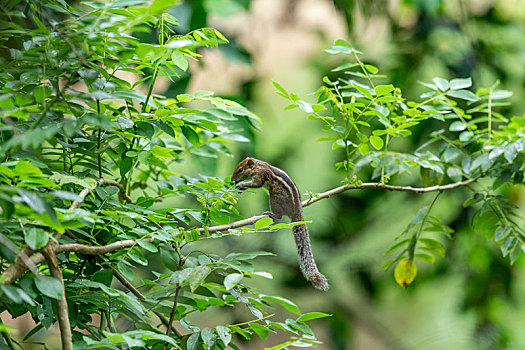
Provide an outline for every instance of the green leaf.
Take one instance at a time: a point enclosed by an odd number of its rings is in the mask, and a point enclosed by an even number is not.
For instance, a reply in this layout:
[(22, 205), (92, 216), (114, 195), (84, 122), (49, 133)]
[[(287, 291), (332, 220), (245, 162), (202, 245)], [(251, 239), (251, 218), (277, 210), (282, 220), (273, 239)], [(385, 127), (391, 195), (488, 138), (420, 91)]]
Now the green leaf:
[(272, 83), (277, 90), (281, 92), (284, 96), (284, 97), (289, 98), (289, 95), (287, 91), (278, 83), (277, 82), (272, 80)]
[(350, 54), (354, 52), (354, 50), (353, 49), (346, 46), (336, 45), (328, 49), (325, 49), (325, 52), (333, 55), (340, 54), (340, 53), (345, 54)]
[(49, 233), (39, 228), (32, 227), (26, 230), (25, 241), (28, 246), (32, 249), (35, 250), (40, 249), (46, 246), (48, 242), (49, 238)]
[(157, 253), (158, 251), (158, 249), (156, 245), (148, 241), (142, 240), (138, 240), (137, 242), (139, 246), (140, 246), (146, 250), (153, 253)]
[(373, 97), (370, 91), (366, 88), (362, 86), (355, 83), (352, 86), (356, 89), (362, 94), (366, 97), (371, 100), (373, 99)]
[(110, 287), (113, 279), (113, 271), (110, 269), (102, 269), (93, 274), (92, 279), (93, 281), (98, 282), (108, 287)]
[(411, 221), (407, 226), (403, 232), (404, 233), (408, 232), (416, 225), (423, 221), (424, 218), (429, 208), (428, 206), (424, 206), (419, 209), (414, 216), (414, 217)]
[(391, 252), (396, 250), (400, 247), (407, 244), (411, 241), (411, 238), (406, 238), (396, 243), (389, 248), (384, 254), (385, 255), (389, 254)]
[(511, 232), (511, 227), (509, 226), (500, 226), (496, 229), (495, 233), (495, 237), (494, 237), (497, 242), (502, 241), (508, 237)]
[(479, 101), (479, 96), (478, 98), (475, 94), (468, 90), (452, 90), (447, 93), (447, 96), (458, 98), (472, 102), (476, 102)]
[(479, 169), (484, 172), (488, 170), (492, 164), (492, 160), (489, 158), (487, 154), (482, 154), (476, 158), (472, 163), (470, 170), (470, 172), (473, 172)]
[(417, 274), (417, 270), (416, 266), (413, 261), (408, 259), (404, 259), (398, 263), (394, 272), (394, 276), (397, 283), (404, 288), (411, 284), (415, 278)]
[(184, 126), (181, 126), (181, 130), (186, 139), (189, 141), (191, 145), (195, 147), (199, 147), (200, 143), (200, 138), (199, 136), (192, 127), (186, 125), (182, 125)]
[(124, 116), (120, 116), (117, 121), (122, 130), (128, 129), (133, 127), (134, 126), (134, 122), (130, 119)]
[(187, 338), (186, 349), (189, 350), (196, 350), (199, 348), (200, 340), (200, 332), (197, 332), (189, 336), (188, 340)]
[(136, 133), (141, 136), (143, 136), (149, 139), (153, 137), (155, 131), (154, 127), (151, 123), (145, 122), (140, 121), (135, 123)]
[(194, 292), (196, 289), (198, 287), (203, 283), (211, 271), (211, 268), (207, 266), (196, 266), (188, 277), (189, 285), (192, 292)]
[(240, 282), (244, 277), (244, 275), (239, 273), (234, 273), (227, 275), (224, 279), (224, 285), (227, 290), (230, 290)]
[[(244, 337), (244, 339), (249, 340), (251, 339), (251, 333), (244, 329), (238, 326), (234, 325), (232, 326), (230, 326), (232, 331)], [(234, 345), (233, 343), (229, 345), (231, 346)]]
[(443, 154), (443, 159), (448, 163), (452, 162), (455, 159), (460, 156), (461, 152), (457, 149), (453, 147), (450, 147), (446, 149), (446, 150)]
[(429, 252), (440, 257), (444, 257), (446, 250), (442, 243), (436, 240), (428, 238), (422, 238), (419, 240), (424, 246), (423, 250), (424, 249)]
[(138, 264), (143, 266), (147, 266), (148, 265), (148, 261), (137, 248), (131, 248), (127, 253), (128, 257)]
[(45, 212), (46, 202), (43, 198), (36, 194), (29, 192), (20, 190), (19, 193), (24, 202), (31, 208), (38, 213), (41, 214)]
[(414, 255), (415, 257), (416, 258), (423, 261), (431, 263), (435, 263), (435, 257), (431, 255), (427, 254), (426, 254), (419, 253)]
[(216, 331), (219, 337), (226, 347), (229, 345), (232, 339), (231, 333), (229, 328), (222, 326), (218, 325), (220, 326), (216, 326)]
[(518, 241), (515, 237), (510, 237), (505, 240), (505, 241), (501, 246), (500, 248), (504, 257), (506, 257), (515, 246), (517, 245)]
[(286, 323), (287, 325), (291, 326), (291, 327), (300, 331), (308, 335), (313, 336), (314, 336), (314, 334), (310, 327), (304, 323), (295, 321), (296, 320), (288, 319), (287, 318)]
[(315, 319), (316, 319), (333, 316), (330, 314), (319, 312), (309, 312), (311, 313), (306, 313), (302, 315), (298, 318), (295, 320), (298, 322), (303, 322)]
[(357, 63), (344, 63), (339, 66), (333, 69), (332, 68), (332, 72), (336, 72), (345, 70), (359, 66), (359, 64)]
[(452, 131), (462, 131), (466, 129), (467, 129), (467, 125), (461, 121), (455, 121), (450, 125), (449, 130)]
[(0, 284), (0, 288), (4, 295), (13, 302), (19, 304), (25, 303), (30, 305), (35, 307), (35, 303), (34, 303), (32, 298), (22, 289), (11, 285), (6, 285)]
[(189, 65), (187, 60), (185, 56), (180, 52), (176, 50), (175, 49), (172, 53), (171, 57), (173, 64), (180, 68), (183, 71), (187, 71)]
[(446, 172), (448, 177), (454, 181), (458, 182), (459, 180), (460, 182), (463, 176), (461, 169), (460, 169), (457, 167), (449, 167), (451, 168), (447, 168)]
[(395, 89), (393, 85), (378, 85), (377, 87), (376, 85), (374, 89), (376, 93), (377, 98), (378, 97), (388, 94)]
[(84, 188), (87, 188), (91, 190), (95, 189), (97, 185), (97, 180), (90, 178), (84, 178), (82, 179), (75, 176), (66, 175), (59, 173), (53, 173), (53, 174), (49, 179), (56, 182), (58, 181), (60, 185), (64, 185), (70, 183), (76, 184)]
[(452, 90), (456, 90), (468, 88), (472, 86), (472, 81), (470, 77), (469, 78), (461, 79), (452, 79), (450, 82), (450, 89)]
[(370, 72), (372, 74), (377, 74), (379, 70), (378, 69), (378, 68), (374, 66), (369, 64), (365, 64), (364, 66), (368, 72)]
[(277, 296), (261, 295), (261, 300), (268, 300), (273, 301), (283, 306), (289, 311), (294, 313), (300, 315), (301, 313), (299, 309), (296, 304), (295, 304), (291, 301), (285, 298)]
[(216, 339), (216, 335), (213, 330), (214, 329), (208, 328), (203, 328), (201, 332), (201, 337), (203, 341), (207, 348), (211, 349), (215, 343)]
[(47, 213), (54, 223), (58, 223), (58, 218), (54, 209), (47, 201), (38, 195), (34, 193), (21, 190), (19, 190), (19, 194), (26, 204), (38, 213), (40, 214)]
[(47, 276), (43, 275), (39, 275), (35, 280), (35, 284), (39, 291), (43, 294), (49, 297), (57, 300), (62, 297), (63, 289), (62, 283), (58, 280), (52, 277)]
[(264, 326), (261, 325), (257, 323), (250, 323), (250, 327), (262, 340), (266, 339), (269, 333), (268, 329)]
[(265, 228), (269, 226), (273, 223), (273, 219), (268, 217), (266, 217), (259, 219), (254, 225), (255, 229), (260, 229)]
[(381, 137), (374, 135), (373, 135), (369, 137), (370, 142), (375, 149), (378, 150), (382, 149), (382, 148), (384, 144), (383, 140)]
[(363, 143), (361, 143), (360, 145), (359, 143), (358, 149), (361, 154), (361, 155), (365, 155), (369, 153), (369, 146), (367, 144)]
[(134, 276), (134, 272), (125, 265), (126, 264), (122, 262), (118, 262), (117, 265), (117, 270), (124, 275), (125, 278), (129, 280), (133, 280)]
[(509, 98), (514, 94), (510, 91), (504, 90), (494, 90), (493, 92), (492, 90), (491, 98), (494, 100), (505, 99)]
[(260, 251), (258, 252), (236, 253), (231, 253), (227, 255), (225, 259), (244, 260), (250, 260), (255, 258), (259, 256), (273, 256), (276, 254), (269, 252)]
[(440, 78), (437, 77), (432, 80), (439, 89), (440, 90), (444, 92), (445, 91), (449, 89), (449, 83), (447, 80)]
[(160, 256), (162, 264), (167, 268), (172, 271), (176, 271), (178, 269), (179, 261), (179, 256), (175, 249), (169, 245), (167, 244), (161, 244), (163, 245), (159, 246), (160, 252)]

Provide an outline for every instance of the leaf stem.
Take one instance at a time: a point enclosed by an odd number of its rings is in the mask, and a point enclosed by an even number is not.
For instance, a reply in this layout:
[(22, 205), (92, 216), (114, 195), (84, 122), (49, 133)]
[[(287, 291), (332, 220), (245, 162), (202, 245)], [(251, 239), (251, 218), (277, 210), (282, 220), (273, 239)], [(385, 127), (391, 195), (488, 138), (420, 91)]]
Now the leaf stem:
[(488, 103), (488, 138), (489, 142), (491, 138), (492, 128), (492, 91), (493, 93), (492, 86), (489, 90)]
[(427, 210), (419, 228), (413, 235), (410, 243), (408, 248), (409, 258), (410, 261), (413, 261), (414, 259), (415, 250), (417, 242), (423, 230), (424, 226), (433, 207), (438, 198), (442, 192), (440, 191), (439, 191), (434, 198), (431, 203)]
[(266, 319), (273, 317), (276, 314), (269, 314), (269, 315), (253, 320), (248, 321), (231, 325), (227, 326), (229, 327), (240, 326), (252, 323)]
[[(99, 179), (102, 178), (101, 161), (101, 156), (100, 152), (101, 144), (101, 129), (99, 126), (97, 136), (97, 159), (98, 171)], [(100, 102), (97, 98), (96, 102), (97, 106), (97, 113), (100, 118)]]

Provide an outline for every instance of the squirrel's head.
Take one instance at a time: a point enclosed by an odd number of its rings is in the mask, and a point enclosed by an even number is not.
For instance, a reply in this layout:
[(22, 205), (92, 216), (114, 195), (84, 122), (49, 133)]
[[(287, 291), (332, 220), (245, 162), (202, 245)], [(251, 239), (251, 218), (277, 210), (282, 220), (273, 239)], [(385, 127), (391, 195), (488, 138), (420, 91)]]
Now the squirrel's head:
[(248, 157), (240, 162), (237, 166), (232, 176), (231, 180), (236, 183), (244, 180), (252, 178), (255, 171), (256, 165), (256, 159)]

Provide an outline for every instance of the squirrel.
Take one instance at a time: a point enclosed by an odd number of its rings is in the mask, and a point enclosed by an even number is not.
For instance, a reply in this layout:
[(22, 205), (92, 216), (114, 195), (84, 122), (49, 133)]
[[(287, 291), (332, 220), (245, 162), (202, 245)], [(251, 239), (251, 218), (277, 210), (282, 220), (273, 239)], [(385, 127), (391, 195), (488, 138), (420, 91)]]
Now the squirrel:
[[(248, 157), (240, 162), (237, 166), (231, 178), (238, 189), (255, 188), (260, 188), (266, 184), (269, 190), (270, 208), (271, 212), (263, 213), (275, 219), (281, 219), (283, 215), (289, 217), (292, 222), (297, 222), (304, 221), (299, 191), (296, 185), (284, 171), (263, 161)], [(325, 291), (329, 289), (329, 285), (325, 276), (320, 273), (315, 262), (311, 249), (309, 235), (305, 223), (292, 228), (299, 257), (301, 270), (306, 279), (310, 281), (316, 289)], [(248, 182), (240, 182), (247, 179), (252, 179)]]

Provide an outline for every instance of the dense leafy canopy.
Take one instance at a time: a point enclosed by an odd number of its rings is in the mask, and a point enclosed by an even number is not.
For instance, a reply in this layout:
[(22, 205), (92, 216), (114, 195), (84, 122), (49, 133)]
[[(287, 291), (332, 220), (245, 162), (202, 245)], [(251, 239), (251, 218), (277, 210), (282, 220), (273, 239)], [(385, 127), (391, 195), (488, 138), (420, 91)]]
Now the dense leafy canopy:
[[(268, 257), (270, 252), (232, 252), (224, 256), (195, 248), (197, 241), (291, 227), (260, 215), (243, 222), (236, 208), (237, 192), (227, 179), (181, 172), (178, 164), (190, 158), (202, 161), (222, 154), (231, 155), (230, 144), (249, 142), (245, 130), (260, 128), (261, 119), (237, 102), (216, 96), (208, 91), (171, 96), (156, 94), (155, 84), (162, 81), (177, 82), (187, 73), (189, 60), (198, 60), (200, 48), (214, 48), (228, 40), (217, 30), (209, 28), (195, 29), (181, 36), (175, 30), (179, 20), (168, 11), (172, 1), (121, 0), (114, 2), (84, 2), (77, 9), (63, 1), (8, 1), (0, 18), (0, 161), (0, 205), (1, 309), (14, 317), (30, 313), (36, 325), (20, 342), (21, 347), (42, 329), (59, 322), (63, 345), (72, 342), (76, 348), (164, 348), (213, 349), (236, 348), (239, 339), (266, 338), (273, 332), (288, 333), (290, 340), (274, 348), (315, 345), (318, 341), (306, 321), (329, 316), (321, 312), (304, 312), (293, 302), (281, 296), (263, 294), (252, 287), (252, 279), (266, 278), (271, 283), (272, 274), (256, 269), (253, 260)], [(303, 206), (347, 190), (373, 188), (420, 193), (435, 192), (433, 200), (415, 213), (411, 222), (386, 252), (391, 257), (384, 267), (396, 266), (393, 276), (404, 288), (415, 280), (419, 264), (445, 257), (444, 239), (453, 231), (431, 212), (442, 192), (467, 186), (470, 195), (463, 205), (474, 209), (474, 228), (499, 244), (502, 252), (513, 263), (524, 249), (524, 232), (515, 221), (518, 211), (504, 195), (506, 189), (524, 183), (525, 117), (508, 117), (498, 112), (512, 94), (496, 85), (472, 91), (472, 79), (436, 79), (424, 85), (427, 90), (418, 102), (409, 100), (372, 65), (362, 62), (358, 50), (341, 39), (325, 53), (344, 56), (344, 61), (327, 76), (311, 102), (273, 82), (278, 94), (290, 101), (289, 109), (298, 108), (320, 124), (320, 141), (329, 141), (339, 158), (333, 170), (340, 170), (343, 186), (322, 194), (311, 194)], [(192, 323), (191, 315), (217, 308), (227, 311), (243, 307), (252, 316), (235, 324), (214, 324), (213, 328)], [(414, 148), (408, 141), (422, 129), (430, 130)], [(418, 173), (422, 187), (404, 186)], [(7, 331), (2, 331), (7, 347), (17, 348)], [(273, 314), (275, 308), (292, 316), (283, 320)], [(155, 43), (143, 39), (143, 33), (155, 33)], [(138, 281), (135, 275), (142, 267), (149, 272)], [(66, 329), (74, 329), (69, 340)]]
[[(2, 308), (14, 317), (30, 312), (37, 326), (24, 337), (25, 342), (41, 329), (50, 327), (60, 316), (60, 301), (64, 291), (73, 339), (76, 347), (93, 348), (126, 344), (130, 347), (198, 347), (217, 348), (234, 347), (232, 333), (250, 339), (253, 333), (263, 338), (276, 330), (290, 332), (298, 343), (313, 344), (315, 337), (304, 321), (325, 316), (321, 314), (303, 314), (294, 303), (282, 297), (261, 294), (246, 284), (252, 278), (272, 278), (269, 273), (256, 271), (251, 260), (269, 253), (232, 253), (224, 257), (192, 250), (191, 243), (204, 237), (221, 237), (198, 227), (224, 224), (240, 216), (234, 207), (236, 191), (224, 179), (177, 173), (175, 164), (187, 157), (215, 157), (219, 153), (229, 154), (228, 143), (249, 141), (239, 132), (260, 125), (260, 118), (235, 102), (217, 97), (207, 91), (169, 97), (153, 94), (155, 83), (161, 79), (178, 80), (188, 68), (188, 60), (199, 58), (198, 47), (214, 48), (227, 39), (215, 29), (205, 28), (182, 35), (175, 34), (176, 18), (164, 11), (172, 1), (120, 1), (112, 3), (88, 2), (75, 9), (64, 2), (10, 1), (1, 19), (2, 65), (0, 76), (1, 138), (0, 192), (2, 248)], [(215, 307), (246, 307), (253, 315), (253, 321), (202, 329), (188, 321), (188, 315)], [(47, 275), (47, 268), (37, 266), (46, 258), (45, 247), (53, 247), (64, 282)], [(276, 321), (269, 312), (275, 303), (298, 315), (296, 320)], [(185, 336), (164, 331), (158, 318), (165, 323), (177, 320), (187, 331)], [(184, 209), (163, 204), (176, 197), (192, 197), (194, 203)], [(133, 287), (134, 269), (148, 265), (152, 274)], [(157, 34), (157, 43), (139, 41), (139, 34), (152, 30)], [(151, 267), (152, 256), (159, 256), (163, 266)], [(127, 289), (118, 289), (113, 277), (117, 278)], [(94, 325), (93, 315), (100, 315), (100, 325)], [(256, 229), (267, 230), (267, 225), (256, 225)]]

